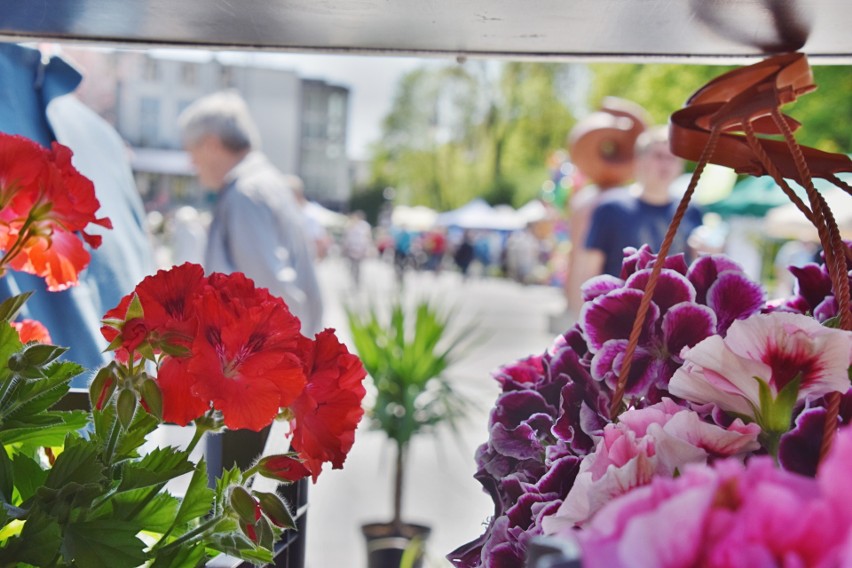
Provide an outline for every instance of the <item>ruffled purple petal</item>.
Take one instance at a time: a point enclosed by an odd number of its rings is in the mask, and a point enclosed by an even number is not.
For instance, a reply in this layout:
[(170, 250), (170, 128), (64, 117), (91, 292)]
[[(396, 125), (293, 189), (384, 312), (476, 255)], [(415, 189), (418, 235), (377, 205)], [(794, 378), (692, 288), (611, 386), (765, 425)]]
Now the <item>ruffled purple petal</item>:
[[(639, 345), (634, 352), (626, 387), (625, 394), (636, 397), (646, 396), (650, 388), (658, 384), (665, 384), (667, 379), (663, 376), (663, 364), (652, 354)], [(628, 341), (624, 340), (613, 340), (606, 343), (593, 359), (592, 364), (592, 377), (603, 382), (614, 392), (623, 364)]]
[(684, 347), (691, 347), (715, 333), (717, 324), (716, 314), (709, 307), (689, 302), (684, 302), (673, 306), (663, 315), (662, 332), (664, 344), (669, 354), (679, 362), (681, 362), (680, 353)]
[[(580, 323), (592, 352), (600, 349), (607, 341), (615, 339), (628, 339), (633, 326), (643, 294), (641, 290), (631, 289), (621, 289), (597, 298), (593, 301), (585, 304), (580, 315)], [(659, 318), (660, 312), (659, 308), (652, 302), (644, 323), (640, 341), (646, 339), (653, 324)]]
[(767, 304), (768, 311), (778, 311), (796, 313), (804, 315), (810, 313), (811, 307), (803, 296), (794, 296), (783, 300), (776, 305)]
[(561, 458), (551, 464), (549, 469), (536, 485), (536, 489), (540, 494), (553, 493), (557, 495), (561, 498), (565, 497), (573, 484), (579, 469), (581, 458), (577, 456), (572, 456), (568, 455)]
[(690, 266), (686, 276), (693, 285), (696, 291), (696, 301), (703, 304), (707, 303), (706, 296), (709, 289), (717, 279), (722, 272), (731, 271), (743, 273), (743, 269), (739, 264), (727, 257), (722, 255), (710, 255), (700, 257)]
[(526, 493), (519, 498), (516, 504), (507, 511), (507, 516), (511, 526), (516, 526), (525, 529), (529, 528), (533, 522), (533, 516), (532, 509), (535, 503), (549, 502), (557, 497), (554, 495), (531, 493)]
[(501, 423), (494, 424), (491, 429), (491, 444), (496, 451), (506, 456), (520, 460), (532, 459), (542, 454), (544, 448), (539, 438), (539, 434), (542, 430), (547, 431), (552, 427), (553, 420), (548, 414), (534, 414), (525, 422), (514, 428), (509, 428)]
[(582, 296), (584, 301), (590, 301), (599, 296), (604, 295), (613, 290), (624, 287), (624, 280), (608, 274), (604, 274), (595, 277), (585, 282), (581, 287)]
[(537, 355), (525, 358), (508, 365), (502, 367), (496, 372), (493, 375), (504, 391), (522, 390), (541, 381), (544, 375), (543, 360), (543, 356)]
[(805, 410), (797, 417), (794, 428), (782, 436), (780, 443), (778, 457), (781, 464), (785, 470), (812, 477), (816, 475), (819, 458), (819, 452), (822, 441), (826, 412), (825, 407), (813, 407)]
[(830, 278), (825, 268), (815, 263), (810, 263), (800, 267), (788, 267), (788, 269), (797, 280), (797, 291), (798, 295), (802, 296), (810, 307), (811, 311), (824, 300), (827, 296), (832, 294), (832, 286)]
[[(638, 249), (630, 247), (625, 248), (625, 257), (622, 264), (621, 278), (626, 280), (631, 275), (637, 271), (652, 267), (656, 261), (658, 255), (654, 254), (649, 245), (645, 244)], [(663, 268), (674, 270), (685, 275), (688, 270), (683, 253), (666, 257)]]
[(492, 525), (491, 533), (482, 550), (483, 566), (490, 568), (516, 568), (523, 565), (524, 559), (524, 549), (518, 545), (515, 535), (511, 533), (509, 520), (505, 515), (496, 519)]
[(446, 558), (455, 568), (478, 568), (482, 566), (482, 549), (486, 541), (490, 536), (490, 525), (481, 536), (474, 540), (464, 544), (447, 554)]
[[(683, 302), (691, 302), (695, 300), (696, 294), (695, 289), (686, 277), (675, 271), (668, 269), (663, 269), (660, 273), (654, 290), (653, 301), (659, 308), (661, 313), (665, 313), (671, 306)], [(644, 291), (650, 278), (652, 269), (644, 269), (633, 274), (625, 283), (625, 287)]]
[(766, 300), (765, 292), (759, 284), (752, 281), (743, 272), (727, 271), (719, 274), (716, 280), (707, 291), (707, 305), (717, 314), (717, 333), (724, 336), (732, 323), (736, 320), (746, 318), (760, 311)]
[(513, 391), (499, 396), (491, 413), (490, 420), (492, 424), (499, 423), (508, 428), (513, 428), (528, 420), (530, 416), (537, 413), (556, 414), (555, 408), (551, 407), (539, 393), (530, 390)]
[(839, 313), (839, 308), (835, 296), (832, 295), (827, 297), (813, 309), (813, 315), (816, 320), (822, 323), (838, 315)]

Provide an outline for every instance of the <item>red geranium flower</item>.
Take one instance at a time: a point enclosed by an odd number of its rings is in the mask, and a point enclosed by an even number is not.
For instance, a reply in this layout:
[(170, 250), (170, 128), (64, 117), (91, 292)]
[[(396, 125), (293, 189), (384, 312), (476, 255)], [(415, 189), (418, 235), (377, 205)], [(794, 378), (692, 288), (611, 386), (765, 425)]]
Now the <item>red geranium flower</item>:
[(75, 169), (71, 163), (72, 152), (66, 147), (55, 143), (50, 151), (23, 137), (0, 134), (0, 235), (0, 245), (9, 257), (8, 262), (11, 267), (44, 277), (50, 291), (63, 290), (77, 283), (77, 274), (88, 265), (90, 257), (77, 236), (78, 232), (88, 244), (96, 249), (100, 244), (102, 237), (86, 233), (86, 229), (91, 222), (111, 229), (110, 219), (94, 217), (99, 206), (92, 183)]
[(36, 181), (42, 176), (47, 163), (47, 150), (36, 142), (22, 136), (0, 133), (0, 207), (5, 208), (21, 189), (36, 187)]
[(210, 283), (198, 305), (200, 324), (193, 346), (189, 369), (194, 393), (203, 399), (212, 401), (215, 408), (222, 411), (225, 425), (233, 429), (245, 428), (257, 431), (269, 425), (282, 407), (288, 406), (304, 390), (305, 378), (297, 351), (300, 325), (298, 319), (290, 313), (283, 300), (270, 296), (267, 291), (246, 285), (250, 281), (240, 274), (211, 276)]
[(192, 390), (194, 382), (188, 371), (190, 360), (186, 358), (166, 357), (158, 371), (157, 382), (162, 393), (163, 403), (163, 420), (172, 423), (183, 426), (205, 414), (210, 408), (210, 402), (198, 396)]
[(361, 403), (366, 392), (362, 383), (367, 374), (358, 357), (350, 353), (344, 345), (338, 341), (333, 329), (326, 329), (317, 335), (315, 341), (304, 339), (303, 345), (308, 381), (304, 391), (291, 407), (294, 417), (291, 424), (293, 438), (292, 444), (315, 481), (321, 471), (323, 462), (331, 462), (334, 469), (341, 469), (345, 459), (354, 442), (354, 432), (364, 413)]
[[(144, 341), (148, 341), (156, 353), (169, 345), (189, 347), (197, 329), (196, 311), (193, 304), (199, 299), (207, 281), (201, 266), (189, 263), (166, 270), (161, 270), (141, 281), (133, 292), (124, 297), (117, 306), (105, 313), (105, 319), (122, 322), (118, 324), (110, 323), (101, 327), (102, 335), (112, 344), (120, 335), (122, 343), (115, 356), (122, 361), (127, 361), (128, 351), (134, 350)], [(128, 320), (128, 309), (135, 293), (144, 312), (141, 317), (133, 316)]]
[(78, 274), (88, 266), (90, 259), (90, 254), (86, 251), (81, 242), (74, 234), (64, 231), (55, 231), (49, 237), (35, 236), (29, 238), (27, 244), (22, 251), (9, 260), (9, 266), (17, 270), (44, 277), (49, 291), (61, 291), (78, 284)]
[(51, 344), (52, 342), (48, 331), (42, 323), (31, 319), (25, 319), (19, 322), (11, 322), (11, 325), (17, 330), (21, 343), (25, 344), (31, 341), (47, 344)]
[(188, 344), (187, 340), (194, 336), (197, 328), (196, 310), (193, 304), (199, 299), (207, 281), (202, 267), (196, 264), (186, 263), (167, 270), (160, 270), (155, 275), (145, 278), (135, 288), (143, 309), (145, 322), (152, 331), (162, 335), (180, 336)]

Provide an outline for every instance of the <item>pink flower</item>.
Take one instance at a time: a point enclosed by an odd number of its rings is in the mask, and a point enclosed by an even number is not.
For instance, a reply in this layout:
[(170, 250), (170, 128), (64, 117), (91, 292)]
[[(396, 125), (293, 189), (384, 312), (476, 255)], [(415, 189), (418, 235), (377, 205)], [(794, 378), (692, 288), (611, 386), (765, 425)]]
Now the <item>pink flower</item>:
[(607, 425), (595, 452), (584, 458), (574, 485), (556, 514), (545, 520), (545, 531), (550, 533), (568, 531), (575, 525), (584, 523), (609, 501), (635, 487), (647, 484), (657, 475), (671, 477), (687, 463), (705, 463), (709, 457), (731, 456), (758, 449), (757, 437), (760, 431), (756, 425), (746, 425), (736, 419), (728, 429), (702, 421), (697, 413), (678, 405), (670, 399), (666, 398), (660, 403), (641, 409), (630, 410), (622, 414), (618, 423)]
[(585, 568), (653, 567), (657, 568), (704, 567), (711, 568), (798, 566), (836, 566), (829, 562), (842, 544), (845, 530), (820, 493), (816, 481), (778, 470), (769, 458), (757, 457), (746, 468), (736, 460), (719, 461), (713, 469), (703, 466), (689, 466), (678, 479), (656, 478), (653, 483), (635, 490), (604, 507), (579, 536), (583, 552), (583, 564)]
[(682, 368), (676, 371), (669, 385), (670, 394), (698, 403), (712, 403), (727, 411), (758, 419), (758, 411), (761, 407), (759, 380), (766, 383), (774, 401), (782, 389), (798, 377), (800, 382), (797, 400), (821, 396), (834, 391), (846, 392), (850, 386), (847, 372), (852, 358), (852, 332), (824, 327), (811, 317), (797, 314), (777, 312), (757, 315), (733, 323), (724, 339), (717, 335), (707, 338), (683, 353), (685, 362)]

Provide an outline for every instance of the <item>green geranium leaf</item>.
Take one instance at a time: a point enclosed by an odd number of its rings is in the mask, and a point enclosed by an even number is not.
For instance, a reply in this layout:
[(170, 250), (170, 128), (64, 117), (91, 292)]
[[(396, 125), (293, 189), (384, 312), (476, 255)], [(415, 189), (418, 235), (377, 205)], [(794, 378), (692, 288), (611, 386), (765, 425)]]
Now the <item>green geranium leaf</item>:
[(44, 488), (60, 489), (65, 485), (72, 482), (81, 484), (94, 483), (101, 483), (105, 480), (103, 463), (98, 459), (98, 450), (96, 446), (82, 439), (76, 439), (67, 435), (64, 450), (57, 458), (45, 481)]
[(88, 414), (84, 411), (47, 411), (35, 416), (28, 417), (26, 422), (22, 421), (9, 421), (0, 432), (0, 443), (5, 445), (14, 444), (22, 444), (24, 449), (32, 449), (45, 446), (50, 447), (61, 446), (68, 435), (73, 433), (85, 427), (88, 423)]
[(145, 488), (116, 494), (110, 500), (112, 506), (111, 517), (134, 523), (144, 530), (160, 533), (164, 533), (172, 524), (180, 503), (179, 499), (165, 492), (159, 493), (150, 498), (151, 494), (158, 488)]
[(68, 391), (70, 381), (84, 370), (75, 363), (65, 362), (51, 364), (43, 370), (43, 378), (39, 378), (23, 381), (18, 385), (13, 404), (2, 409), (6, 419), (20, 419), (43, 412), (60, 400)]
[(216, 493), (215, 497), (216, 501), (216, 512), (220, 513), (224, 510), (224, 505), (227, 501), (228, 489), (231, 485), (237, 485), (241, 483), (242, 477), (242, 473), (239, 468), (235, 466), (232, 468), (223, 470), (222, 476), (216, 481)]
[[(17, 331), (10, 325), (0, 325), (0, 386), (3, 390), (7, 389), (10, 381), (14, 379), (14, 375), (8, 365), (10, 357), (19, 351), (22, 347)], [(7, 405), (3, 404), (0, 408), (0, 418), (3, 414), (3, 408)], [(5, 404), (10, 404), (10, 400)]]
[(65, 528), (62, 552), (66, 560), (81, 568), (101, 568), (107, 566), (139, 566), (146, 561), (145, 545), (136, 535), (140, 528), (135, 524), (111, 519), (100, 519), (83, 522), (71, 523)]
[(26, 302), (33, 293), (34, 292), (29, 291), (19, 295), (13, 296), (0, 303), (0, 320), (10, 322), (14, 320)]
[(238, 533), (231, 534), (218, 534), (213, 536), (208, 544), (209, 547), (220, 552), (239, 558), (264, 565), (273, 561), (273, 555), (271, 551), (261, 548), (243, 535)]
[(5, 547), (0, 548), (0, 566), (18, 566), (25, 564), (36, 566), (52, 566), (59, 552), (61, 543), (61, 532), (60, 527), (56, 520), (39, 511), (34, 511), (29, 515), (20, 535), (9, 539)]
[(207, 486), (208, 478), (206, 463), (202, 458), (193, 473), (192, 477), (175, 519), (175, 528), (180, 527), (193, 520), (209, 513), (212, 507), (214, 495), (214, 491)]
[(170, 549), (158, 554), (155, 559), (150, 568), (195, 568), (203, 565), (206, 558), (204, 545), (196, 544), (194, 545)]
[(188, 460), (187, 453), (174, 447), (156, 448), (136, 462), (132, 462), (125, 465), (118, 491), (125, 491), (163, 483), (193, 470), (194, 464)]
[(39, 487), (43, 485), (48, 475), (48, 471), (43, 469), (35, 460), (26, 455), (19, 454), (13, 459), (12, 464), (14, 475), (15, 486), (22, 502), (26, 501), (31, 498)]
[(130, 426), (122, 435), (116, 447), (115, 455), (123, 457), (138, 457), (137, 451), (145, 442), (148, 435), (156, 429), (159, 424), (158, 419), (146, 412), (137, 412)]
[(12, 498), (15, 478), (13, 470), (13, 464), (4, 447), (0, 447), (0, 498), (6, 503), (12, 503)]

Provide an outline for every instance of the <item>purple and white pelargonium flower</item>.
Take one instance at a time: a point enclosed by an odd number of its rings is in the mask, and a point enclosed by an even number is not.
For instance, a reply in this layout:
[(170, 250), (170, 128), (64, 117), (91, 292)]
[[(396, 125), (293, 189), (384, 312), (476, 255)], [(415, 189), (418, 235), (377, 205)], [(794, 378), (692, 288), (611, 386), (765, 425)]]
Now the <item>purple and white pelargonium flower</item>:
[[(629, 399), (646, 404), (657, 402), (667, 394), (667, 385), (674, 372), (683, 363), (680, 352), (717, 333), (724, 334), (733, 322), (759, 312), (765, 304), (765, 293), (760, 285), (750, 280), (739, 265), (724, 256), (703, 256), (687, 269), (682, 256), (669, 257), (661, 271), (633, 360), (625, 394)], [(609, 390), (614, 390), (621, 370), (631, 331), (656, 258), (646, 245), (626, 256), (620, 280), (606, 275), (592, 279), (583, 286), (585, 304), (581, 311), (579, 323), (591, 353), (590, 371), (593, 378), (606, 384)]]
[[(758, 314), (733, 324), (725, 338), (715, 335), (684, 351), (685, 364), (676, 371), (669, 384), (670, 394), (700, 404), (713, 404), (725, 411), (756, 421), (765, 431), (782, 433), (789, 430), (794, 403), (821, 397), (832, 392), (846, 393), (850, 386), (848, 371), (852, 360), (852, 332), (825, 327), (811, 317), (792, 313), (774, 312), (766, 314)], [(783, 398), (781, 393), (792, 388), (797, 391)], [(773, 416), (777, 405), (786, 405)]]

